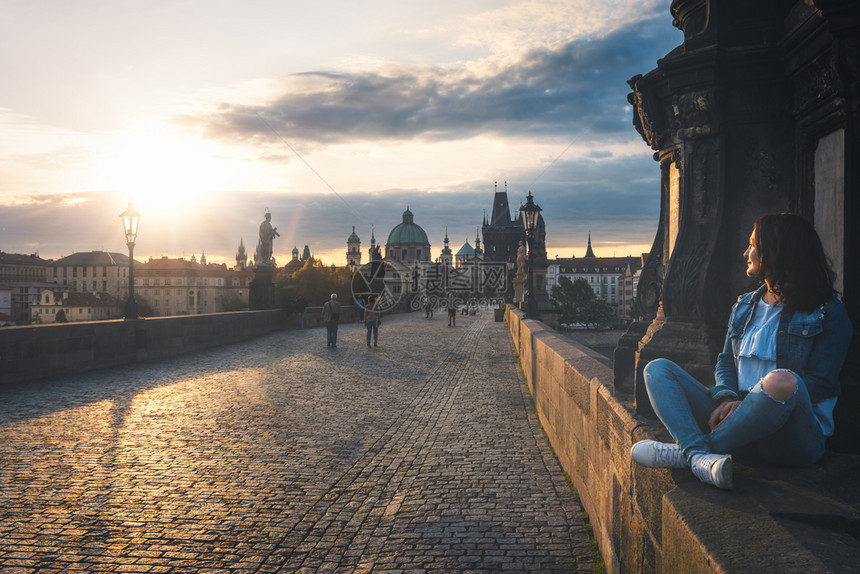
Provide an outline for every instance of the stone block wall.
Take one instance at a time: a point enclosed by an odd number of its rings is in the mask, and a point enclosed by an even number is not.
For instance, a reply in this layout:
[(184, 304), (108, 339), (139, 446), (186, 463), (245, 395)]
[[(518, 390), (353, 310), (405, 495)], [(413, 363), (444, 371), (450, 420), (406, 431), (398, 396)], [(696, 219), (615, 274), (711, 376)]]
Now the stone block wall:
[(614, 389), (614, 372), (597, 353), (575, 343), (540, 322), (523, 319), (523, 313), (508, 306), (506, 318), (538, 415), (562, 467), (569, 475), (594, 528), (594, 534), (610, 573), (622, 573), (833, 572), (856, 566), (860, 547), (851, 527), (838, 534), (834, 525), (859, 523), (853, 495), (838, 480), (860, 466), (860, 458), (833, 454), (811, 469), (743, 468), (742, 486), (736, 471), (735, 490), (725, 492), (699, 482), (688, 470), (653, 469), (637, 466), (629, 456), (631, 445), (642, 439), (672, 440), (661, 424), (636, 416), (633, 395)]
[[(10, 384), (47, 377), (73, 374), (130, 363), (167, 358), (190, 352), (246, 340), (282, 329), (299, 327), (299, 317), (285, 310), (267, 310), (151, 318), (130, 321), (120, 320), (25, 326), (0, 328), (0, 385)], [(307, 328), (321, 325), (321, 308), (307, 308), (304, 325)], [(357, 317), (356, 308), (344, 305), (340, 322), (354, 321)]]

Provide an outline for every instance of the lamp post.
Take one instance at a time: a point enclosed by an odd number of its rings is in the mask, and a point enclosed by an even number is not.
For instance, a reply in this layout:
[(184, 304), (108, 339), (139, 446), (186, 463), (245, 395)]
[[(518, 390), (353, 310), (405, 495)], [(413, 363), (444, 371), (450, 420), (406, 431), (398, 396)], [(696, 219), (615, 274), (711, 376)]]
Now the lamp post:
[(534, 203), (531, 192), (529, 192), (527, 198), (526, 204), (521, 206), (520, 210), (523, 218), (528, 244), (528, 294), (526, 304), (526, 312), (525, 317), (528, 319), (539, 319), (537, 307), (537, 302), (534, 295), (534, 245), (538, 219), (541, 208)]
[(129, 284), (128, 299), (126, 304), (124, 317), (126, 320), (135, 319), (139, 319), (137, 305), (134, 296), (134, 263), (133, 254), (138, 228), (140, 214), (133, 209), (130, 201), (127, 210), (120, 215), (123, 222), (123, 227), (129, 252), (129, 275), (128, 280)]

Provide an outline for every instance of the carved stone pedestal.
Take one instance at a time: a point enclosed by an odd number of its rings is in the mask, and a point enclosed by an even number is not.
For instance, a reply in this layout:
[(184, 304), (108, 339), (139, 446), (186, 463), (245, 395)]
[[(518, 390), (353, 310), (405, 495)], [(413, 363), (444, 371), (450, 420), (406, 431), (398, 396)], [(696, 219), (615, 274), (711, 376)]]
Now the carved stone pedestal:
[(250, 282), (249, 305), (251, 310), (262, 310), (275, 308), (275, 304), (273, 274), (274, 266), (259, 266), (254, 268), (255, 278)]

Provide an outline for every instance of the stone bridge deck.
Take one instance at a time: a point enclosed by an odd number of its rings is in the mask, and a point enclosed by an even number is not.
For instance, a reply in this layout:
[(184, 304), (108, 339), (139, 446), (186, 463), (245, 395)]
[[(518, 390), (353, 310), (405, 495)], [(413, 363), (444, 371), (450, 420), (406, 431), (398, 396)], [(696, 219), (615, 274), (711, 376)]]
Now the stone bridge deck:
[(494, 323), (491, 316), (461, 317), (452, 329), (442, 315), (430, 320), (418, 313), (384, 317), (378, 348), (366, 348), (361, 324), (341, 325), (337, 349), (326, 348), (324, 329), (285, 331), (243, 343), (160, 362), (0, 389), (0, 572), (417, 572), (482, 572), (499, 571), (592, 572), (593, 566), (581, 506), (572, 496), (536, 420), (504, 323)]

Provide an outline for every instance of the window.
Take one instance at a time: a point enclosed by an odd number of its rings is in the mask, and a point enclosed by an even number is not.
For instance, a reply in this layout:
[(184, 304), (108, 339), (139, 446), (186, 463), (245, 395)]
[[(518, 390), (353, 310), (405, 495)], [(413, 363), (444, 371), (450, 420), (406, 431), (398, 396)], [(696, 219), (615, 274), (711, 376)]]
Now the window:
[(164, 293), (165, 295), (169, 295), (170, 293), (170, 289), (164, 289)]

